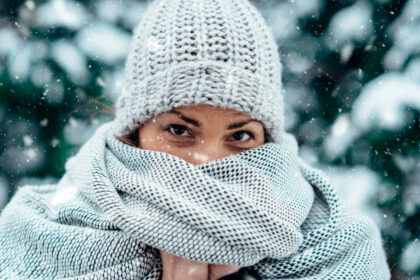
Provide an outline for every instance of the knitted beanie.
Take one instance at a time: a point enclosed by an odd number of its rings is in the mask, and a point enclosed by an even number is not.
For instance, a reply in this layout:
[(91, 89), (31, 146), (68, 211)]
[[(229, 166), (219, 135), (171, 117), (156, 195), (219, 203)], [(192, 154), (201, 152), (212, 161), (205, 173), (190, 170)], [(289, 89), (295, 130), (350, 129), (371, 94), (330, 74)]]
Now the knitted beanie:
[(205, 104), (234, 109), (248, 114), (264, 124), (273, 141), (279, 140), (284, 128), (281, 76), (282, 69), (276, 43), (270, 29), (257, 9), (247, 0), (155, 0), (149, 4), (139, 24), (134, 30), (129, 52), (125, 65), (125, 81), (122, 92), (116, 103), (116, 115), (113, 127), (115, 135), (126, 135), (152, 116), (168, 111), (175, 107), (201, 104)]

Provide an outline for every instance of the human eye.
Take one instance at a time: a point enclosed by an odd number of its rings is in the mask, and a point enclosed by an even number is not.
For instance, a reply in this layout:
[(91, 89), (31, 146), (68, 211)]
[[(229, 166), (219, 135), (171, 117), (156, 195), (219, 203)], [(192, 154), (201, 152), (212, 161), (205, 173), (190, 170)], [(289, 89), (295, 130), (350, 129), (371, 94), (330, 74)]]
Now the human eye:
[(251, 139), (255, 139), (255, 137), (253, 133), (249, 131), (241, 130), (243, 131), (238, 131), (232, 134), (232, 137), (234, 141), (238, 141), (243, 142), (247, 141)]
[(189, 130), (186, 126), (182, 125), (174, 124), (169, 124), (164, 127), (164, 130), (169, 132), (170, 133), (175, 136), (188, 136), (189, 134)]

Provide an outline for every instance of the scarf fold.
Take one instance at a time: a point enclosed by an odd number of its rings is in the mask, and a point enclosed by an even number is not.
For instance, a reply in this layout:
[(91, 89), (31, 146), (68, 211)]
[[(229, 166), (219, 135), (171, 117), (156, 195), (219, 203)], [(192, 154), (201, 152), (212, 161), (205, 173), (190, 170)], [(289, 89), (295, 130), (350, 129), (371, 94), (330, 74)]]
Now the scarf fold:
[(320, 170), (311, 167), (298, 156), (297, 142), (291, 134), (285, 133), (282, 142), (270, 143), (226, 157), (198, 165), (191, 164), (178, 157), (165, 153), (132, 147), (114, 139), (111, 121), (98, 128), (94, 134), (65, 164), (66, 172), (57, 184), (20, 187), (0, 216), (0, 278), (25, 279), (134, 279), (159, 280), (163, 271), (158, 248), (185, 258), (208, 263), (221, 263), (244, 266), (256, 279), (389, 279), (390, 275), (378, 230), (372, 220), (345, 208), (326, 175)]

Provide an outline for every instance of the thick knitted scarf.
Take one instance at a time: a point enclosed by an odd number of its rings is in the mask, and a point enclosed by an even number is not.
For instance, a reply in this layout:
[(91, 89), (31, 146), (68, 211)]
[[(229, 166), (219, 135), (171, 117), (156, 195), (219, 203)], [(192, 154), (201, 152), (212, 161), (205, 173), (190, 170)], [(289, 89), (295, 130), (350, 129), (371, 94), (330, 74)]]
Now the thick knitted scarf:
[(136, 279), (159, 280), (162, 274), (162, 265), (158, 248), (182, 257), (204, 262), (242, 265), (257, 279), (389, 279), (390, 275), (378, 230), (371, 220), (344, 207), (325, 174), (320, 170), (311, 167), (298, 157), (297, 141), (288, 133), (284, 133), (284, 141), (277, 143), (270, 142), (256, 148), (202, 164), (193, 165), (178, 157), (166, 153), (142, 149), (127, 145), (115, 139), (110, 130), (110, 123), (105, 123), (95, 133), (66, 164), (66, 172), (57, 184), (21, 187), (0, 216), (0, 279)]

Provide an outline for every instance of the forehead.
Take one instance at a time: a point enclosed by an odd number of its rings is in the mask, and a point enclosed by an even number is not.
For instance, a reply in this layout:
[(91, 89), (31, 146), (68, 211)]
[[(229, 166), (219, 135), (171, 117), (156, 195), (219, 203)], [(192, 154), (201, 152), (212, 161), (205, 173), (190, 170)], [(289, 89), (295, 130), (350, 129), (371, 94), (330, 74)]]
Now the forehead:
[(200, 104), (196, 105), (186, 106), (181, 106), (173, 108), (175, 110), (182, 113), (206, 113), (221, 114), (235, 116), (246, 116), (250, 117), (249, 115), (241, 111), (231, 108), (226, 108), (205, 104)]
[(186, 110), (172, 109), (171, 111), (164, 114), (160, 115), (159, 119), (166, 119), (179, 118), (186, 122), (191, 124), (197, 127), (201, 127), (208, 126), (232, 129), (239, 128), (244, 126), (248, 124), (258, 125), (263, 127), (263, 123), (245, 114), (229, 111), (216, 112), (212, 111), (205, 111), (207, 110), (199, 111), (195, 110), (193, 112)]

